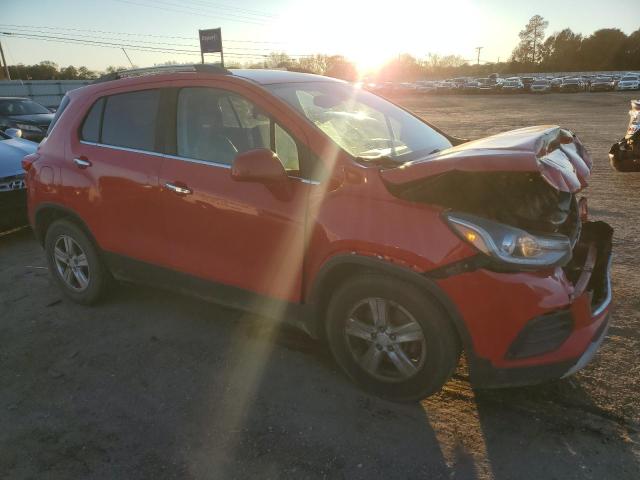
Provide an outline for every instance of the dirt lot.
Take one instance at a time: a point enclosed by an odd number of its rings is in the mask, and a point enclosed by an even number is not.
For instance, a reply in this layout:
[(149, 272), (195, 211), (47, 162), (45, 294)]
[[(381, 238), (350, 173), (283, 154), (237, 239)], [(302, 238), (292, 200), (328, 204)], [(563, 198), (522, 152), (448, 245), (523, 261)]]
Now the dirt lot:
[(407, 98), (401, 102), (455, 135), (472, 138), (532, 124), (559, 124), (573, 129), (590, 148), (596, 164), (588, 192), (592, 214), (616, 227), (614, 273), (615, 309), (608, 337), (592, 365), (572, 378), (536, 387), (483, 392), (471, 390), (462, 368), (442, 393), (418, 404), (398, 405), (366, 395), (348, 382), (322, 347), (291, 329), (275, 330), (260, 319), (177, 295), (141, 288), (119, 287), (102, 306), (90, 308), (78, 306), (61, 297), (48, 278), (43, 254), (28, 230), (0, 237), (0, 478), (277, 478), (640, 479), (640, 277), (638, 196), (640, 175), (615, 173), (609, 169), (606, 156), (609, 145), (625, 131), (630, 93), (579, 94)]

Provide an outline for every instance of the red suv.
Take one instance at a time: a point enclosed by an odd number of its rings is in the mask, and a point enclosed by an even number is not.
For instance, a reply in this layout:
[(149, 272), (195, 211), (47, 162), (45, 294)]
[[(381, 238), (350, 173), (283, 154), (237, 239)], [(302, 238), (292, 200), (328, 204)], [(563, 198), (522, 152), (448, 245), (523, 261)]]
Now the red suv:
[(171, 288), (298, 325), (312, 336), (327, 341), (337, 361), (350, 377), (375, 394), (397, 399), (417, 399), (438, 391), (454, 370), (464, 349), (473, 383), (480, 386), (527, 384), (569, 375), (588, 363), (605, 335), (611, 294), (609, 277), (612, 229), (605, 223), (588, 221), (586, 201), (575, 196), (586, 184), (592, 161), (576, 135), (553, 125), (525, 128), (474, 141), (456, 139), (391, 102), (347, 83), (315, 75), (280, 71), (222, 69), (204, 65), (123, 72), (67, 94), (39, 151), (22, 161), (27, 174), (30, 222), (45, 251), (53, 277), (71, 299), (85, 304), (96, 302), (113, 278)]

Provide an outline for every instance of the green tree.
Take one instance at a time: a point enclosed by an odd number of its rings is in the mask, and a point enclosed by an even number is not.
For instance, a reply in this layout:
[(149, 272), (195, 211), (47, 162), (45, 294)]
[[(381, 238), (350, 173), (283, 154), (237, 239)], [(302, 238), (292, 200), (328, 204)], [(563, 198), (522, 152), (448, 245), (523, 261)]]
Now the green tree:
[(583, 39), (581, 34), (576, 34), (572, 30), (567, 28), (548, 37), (544, 42), (540, 51), (540, 59), (544, 69), (554, 71), (568, 71), (579, 70), (582, 66), (583, 62), (581, 48)]
[(624, 60), (622, 64), (622, 68), (633, 70), (640, 70), (640, 28), (627, 37), (624, 48)]
[(327, 58), (327, 66), (324, 75), (349, 81), (355, 81), (358, 77), (358, 73), (354, 64), (350, 62), (340, 55), (335, 55)]
[(627, 37), (622, 31), (616, 28), (602, 29), (596, 31), (582, 42), (582, 52), (584, 60), (584, 68), (591, 70), (613, 70), (622, 68), (621, 64), (625, 61), (624, 54)]
[(538, 54), (538, 50), (544, 38), (544, 32), (549, 23), (540, 15), (533, 15), (523, 30), (519, 32), (520, 42), (513, 51), (512, 56), (513, 61), (521, 63), (529, 63), (533, 64), (537, 63), (539, 59)]

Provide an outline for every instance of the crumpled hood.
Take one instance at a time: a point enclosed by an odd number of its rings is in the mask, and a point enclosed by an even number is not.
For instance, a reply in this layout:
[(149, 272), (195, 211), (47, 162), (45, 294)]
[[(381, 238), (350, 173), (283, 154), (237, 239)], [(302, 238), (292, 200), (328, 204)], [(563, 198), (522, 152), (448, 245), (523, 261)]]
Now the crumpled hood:
[(24, 173), (21, 163), (21, 160), (27, 155), (36, 152), (38, 145), (37, 143), (18, 138), (13, 138), (4, 140), (0, 136), (0, 178), (16, 175)]
[(514, 172), (538, 172), (553, 187), (560, 191), (575, 192), (585, 187), (592, 167), (592, 159), (578, 138), (572, 133), (557, 126), (535, 126), (510, 131), (464, 143), (392, 169), (383, 170), (379, 173), (386, 183), (400, 185), (452, 171), (481, 172), (495, 171)]

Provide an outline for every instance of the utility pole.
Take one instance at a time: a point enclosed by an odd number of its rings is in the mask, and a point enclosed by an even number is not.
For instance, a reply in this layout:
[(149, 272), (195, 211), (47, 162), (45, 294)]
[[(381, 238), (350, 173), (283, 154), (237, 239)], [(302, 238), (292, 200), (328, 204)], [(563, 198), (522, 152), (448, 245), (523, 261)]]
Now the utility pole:
[(476, 47), (477, 53), (477, 65), (479, 65), (480, 61), (480, 53), (483, 48), (485, 48), (482, 46), (478, 46), (480, 47)]
[(4, 68), (4, 72), (7, 80), (11, 80), (9, 69), (5, 59), (4, 52), (2, 47), (2, 43), (0, 41), (0, 55)]

